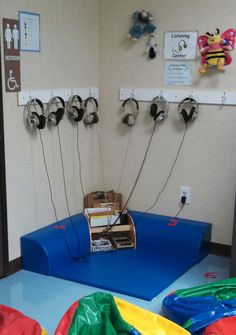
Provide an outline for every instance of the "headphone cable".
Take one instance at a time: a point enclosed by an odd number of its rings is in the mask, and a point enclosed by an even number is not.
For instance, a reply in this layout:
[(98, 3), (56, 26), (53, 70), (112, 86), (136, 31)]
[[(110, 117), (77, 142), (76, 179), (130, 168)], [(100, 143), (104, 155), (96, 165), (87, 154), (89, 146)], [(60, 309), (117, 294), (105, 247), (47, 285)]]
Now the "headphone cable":
[[(59, 123), (56, 127), (57, 129), (58, 139), (60, 154), (61, 163), (63, 180), (64, 191), (66, 202), (67, 210), (70, 221), (71, 224), (75, 233), (76, 238), (78, 243), (79, 248), (81, 244), (81, 243), (72, 219), (70, 211), (68, 197), (66, 183), (65, 176), (65, 172), (63, 159), (62, 150), (60, 133), (59, 128)], [(73, 257), (73, 259), (77, 261), (82, 259), (85, 257), (83, 256), (79, 257)]]
[(163, 193), (166, 188), (170, 178), (172, 174), (177, 161), (185, 138), (188, 126), (188, 124), (185, 124), (185, 128), (179, 147), (176, 156), (172, 165), (170, 171), (162, 188), (158, 194), (155, 201), (149, 208), (144, 211), (144, 214), (150, 211), (151, 209), (155, 207), (162, 193)]
[(73, 260), (78, 260), (78, 258), (74, 257), (70, 249), (67, 239), (62, 231), (62, 227), (59, 225), (57, 212), (56, 207), (54, 202), (52, 188), (50, 178), (47, 164), (45, 151), (43, 142), (42, 137), (41, 131), (42, 130), (38, 129), (40, 137), (41, 147), (42, 147), (43, 159), (46, 173), (48, 184), (50, 195), (51, 202), (53, 209), (56, 221), (56, 223), (58, 227), (58, 229), (62, 235), (64, 239), (68, 252), (70, 256)]
[(121, 217), (129, 202), (134, 192), (140, 178), (144, 165), (146, 161), (147, 157), (152, 141), (155, 131), (158, 121), (156, 120), (155, 122), (151, 133), (149, 139), (145, 152), (142, 162), (137, 175), (135, 181), (128, 197), (122, 210), (118, 217), (114, 222), (113, 224), (109, 225), (105, 228), (103, 232), (108, 233)]
[[(169, 173), (164, 184), (164, 185), (158, 194), (155, 201), (152, 206), (151, 206), (143, 212), (141, 214), (139, 218), (136, 222), (136, 224), (142, 220), (143, 216), (149, 212), (153, 207), (155, 207), (161, 195), (164, 191), (166, 188), (172, 174), (175, 166), (179, 157), (180, 152), (183, 145), (187, 130), (188, 126), (188, 124), (185, 124), (185, 128), (180, 144), (176, 154), (175, 159), (172, 165)], [(185, 202), (184, 202), (182, 207), (178, 211), (174, 217), (174, 218), (178, 218), (177, 217), (183, 209), (185, 205)]]
[(79, 146), (79, 126), (77, 121), (77, 128), (76, 126), (77, 132), (77, 150), (79, 165), (79, 176), (81, 188), (84, 198), (85, 197), (84, 186), (83, 187), (82, 171), (82, 167), (81, 158)]
[[(123, 178), (125, 164), (127, 160), (127, 156), (128, 154), (131, 141), (132, 133), (133, 129), (132, 127), (129, 133), (128, 141), (127, 143), (125, 152), (121, 169), (120, 175), (117, 186), (115, 194), (115, 196), (113, 204), (113, 210), (117, 199), (120, 188), (121, 182)], [(111, 219), (110, 218), (109, 225), (111, 221)]]

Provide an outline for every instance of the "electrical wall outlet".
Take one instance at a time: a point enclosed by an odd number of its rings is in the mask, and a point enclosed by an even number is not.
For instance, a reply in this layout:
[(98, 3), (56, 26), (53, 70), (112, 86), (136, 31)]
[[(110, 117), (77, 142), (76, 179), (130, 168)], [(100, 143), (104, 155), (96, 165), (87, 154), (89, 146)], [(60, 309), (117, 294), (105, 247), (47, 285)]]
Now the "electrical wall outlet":
[(191, 191), (190, 187), (184, 186), (180, 186), (180, 203), (181, 201), (182, 196), (185, 196), (186, 197), (186, 201), (185, 204), (190, 204), (191, 202)]

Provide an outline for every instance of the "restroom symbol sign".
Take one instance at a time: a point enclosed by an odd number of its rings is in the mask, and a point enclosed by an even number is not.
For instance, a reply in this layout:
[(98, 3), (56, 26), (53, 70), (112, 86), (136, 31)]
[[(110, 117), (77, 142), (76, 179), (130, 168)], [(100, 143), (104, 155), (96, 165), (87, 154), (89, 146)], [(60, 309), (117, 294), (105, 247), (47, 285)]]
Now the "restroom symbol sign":
[(20, 61), (20, 56), (19, 39), (18, 20), (12, 19), (7, 19), (5, 17), (2, 21), (2, 27), (4, 46), (4, 55), (5, 77), (5, 88), (6, 92), (16, 92), (21, 90), (21, 84)]

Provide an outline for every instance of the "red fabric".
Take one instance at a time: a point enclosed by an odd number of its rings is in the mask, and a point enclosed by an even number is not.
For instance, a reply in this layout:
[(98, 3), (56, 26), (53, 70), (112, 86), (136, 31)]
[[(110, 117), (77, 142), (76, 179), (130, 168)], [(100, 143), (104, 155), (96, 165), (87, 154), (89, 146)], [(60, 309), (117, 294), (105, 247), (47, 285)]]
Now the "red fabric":
[(203, 335), (232, 335), (236, 334), (236, 316), (232, 316), (230, 317), (226, 317), (219, 320), (211, 324), (207, 327), (206, 327)]
[(12, 308), (2, 305), (0, 305), (0, 334), (3, 335), (41, 335), (42, 331), (41, 327), (38, 322), (28, 317), (16, 310)]
[(55, 335), (67, 335), (72, 322), (72, 321), (75, 311), (79, 304), (79, 301), (76, 301), (76, 302), (72, 304), (70, 308), (66, 311), (61, 320), (54, 334)]

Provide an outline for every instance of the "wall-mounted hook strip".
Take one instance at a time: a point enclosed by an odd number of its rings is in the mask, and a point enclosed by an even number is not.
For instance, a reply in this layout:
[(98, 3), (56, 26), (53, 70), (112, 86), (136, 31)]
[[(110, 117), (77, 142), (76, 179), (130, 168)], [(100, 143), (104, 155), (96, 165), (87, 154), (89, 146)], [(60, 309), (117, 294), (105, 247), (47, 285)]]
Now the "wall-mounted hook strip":
[(64, 101), (68, 101), (69, 98), (72, 94), (71, 95), (72, 91), (74, 95), (80, 95), (83, 100), (90, 96), (94, 97), (94, 98), (98, 99), (99, 92), (97, 87), (92, 87), (88, 88), (78, 88), (58, 89), (40, 90), (36, 90), (24, 91), (18, 92), (18, 105), (21, 106), (26, 105), (29, 100), (29, 97), (32, 97), (37, 98), (43, 102), (44, 103), (48, 103), (49, 100), (54, 96), (58, 96), (62, 97)]
[(205, 90), (204, 91), (196, 90), (187, 90), (189, 89), (184, 90), (164, 89), (155, 89), (139, 88), (135, 89), (131, 88), (120, 88), (120, 100), (125, 100), (131, 96), (131, 93), (133, 93), (138, 101), (151, 102), (154, 97), (162, 94), (164, 98), (170, 102), (174, 103), (178, 103), (184, 98), (189, 97), (193, 98), (201, 104), (205, 104), (222, 105), (222, 100), (224, 105), (236, 105), (236, 92), (209, 91)]

